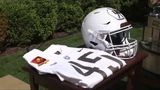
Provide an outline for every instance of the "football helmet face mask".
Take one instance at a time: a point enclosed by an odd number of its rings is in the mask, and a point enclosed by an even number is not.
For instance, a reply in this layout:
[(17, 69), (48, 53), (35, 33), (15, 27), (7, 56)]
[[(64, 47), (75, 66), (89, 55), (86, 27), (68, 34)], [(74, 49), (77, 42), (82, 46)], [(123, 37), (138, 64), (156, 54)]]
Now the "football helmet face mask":
[(107, 7), (105, 8), (101, 8), (94, 10), (91, 12), (84, 18), (81, 29), (83, 38), (86, 46), (90, 48), (98, 49), (103, 50), (122, 59), (129, 59), (133, 58), (136, 54), (137, 50), (137, 40), (133, 39), (130, 38), (130, 34), (129, 30), (131, 30), (132, 26), (127, 21), (125, 17), (118, 11), (112, 8)]

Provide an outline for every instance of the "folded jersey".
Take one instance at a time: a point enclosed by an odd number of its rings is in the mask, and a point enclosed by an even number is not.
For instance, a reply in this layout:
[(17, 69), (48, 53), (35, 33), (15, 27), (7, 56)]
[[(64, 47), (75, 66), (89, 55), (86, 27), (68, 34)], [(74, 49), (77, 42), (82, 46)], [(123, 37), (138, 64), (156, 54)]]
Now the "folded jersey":
[(78, 85), (84, 88), (91, 88), (93, 87), (100, 82), (105, 78), (111, 75), (117, 70), (118, 70), (127, 64), (122, 60), (119, 58), (107, 53), (103, 51), (93, 49), (85, 48), (78, 48), (70, 47), (63, 45), (51, 45), (44, 51), (43, 52), (39, 50), (35, 49), (25, 54), (23, 57), (28, 63), (39, 71), (45, 73), (56, 74), (59, 78), (61, 81), (65, 80), (72, 83), (76, 85)]

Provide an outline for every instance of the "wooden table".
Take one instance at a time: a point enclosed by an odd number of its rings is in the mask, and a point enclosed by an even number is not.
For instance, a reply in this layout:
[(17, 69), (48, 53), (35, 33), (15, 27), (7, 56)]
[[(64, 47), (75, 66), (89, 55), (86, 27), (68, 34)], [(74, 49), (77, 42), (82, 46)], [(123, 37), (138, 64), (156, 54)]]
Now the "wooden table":
[(147, 56), (147, 54), (146, 53), (142, 51), (138, 51), (136, 56), (132, 59), (128, 60), (126, 60), (127, 65), (114, 73), (114, 74), (108, 77), (94, 87), (92, 88), (83, 88), (70, 83), (66, 81), (63, 82), (59, 80), (57, 76), (55, 75), (47, 74), (43, 75), (39, 75), (37, 71), (38, 70), (36, 70), (30, 66), (26, 66), (22, 68), (29, 73), (30, 80), (30, 84), (31, 90), (39, 90), (39, 85), (41, 85), (49, 89), (50, 90), (107, 90), (107, 88), (109, 88), (114, 85), (114, 83), (126, 76), (128, 77), (127, 84), (127, 90), (134, 90), (134, 85), (133, 83), (139, 79), (141, 75), (140, 71), (141, 73), (142, 62)]

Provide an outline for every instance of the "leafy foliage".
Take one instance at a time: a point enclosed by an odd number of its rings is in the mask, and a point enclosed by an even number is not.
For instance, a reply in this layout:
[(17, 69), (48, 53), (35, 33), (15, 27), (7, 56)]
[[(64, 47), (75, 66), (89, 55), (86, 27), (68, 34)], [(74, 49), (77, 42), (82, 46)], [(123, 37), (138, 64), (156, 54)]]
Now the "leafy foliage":
[(93, 10), (97, 8), (98, 5), (96, 0), (78, 0), (77, 2), (81, 7), (84, 12), (84, 14), (87, 14)]
[(57, 31), (65, 31), (69, 33), (76, 32), (74, 31), (80, 30), (80, 28), (82, 20), (83, 15), (83, 11), (80, 6), (76, 3), (69, 2), (61, 1), (63, 2), (59, 2), (58, 5), (58, 13), (57, 11), (58, 15), (58, 20), (57, 29), (56, 27)]
[(8, 31), (9, 35), (9, 43), (14, 44), (23, 45), (31, 43), (35, 43), (40, 41), (45, 40), (50, 36), (55, 29), (55, 26), (57, 21), (56, 6), (56, 2), (48, 0), (15, 0), (13, 1), (7, 0), (2, 3), (0, 3), (4, 6), (0, 8), (5, 12), (9, 20), (9, 23), (10, 27)]
[(150, 8), (148, 6), (148, 0), (96, 0), (97, 3), (99, 7), (110, 7), (120, 10), (129, 21), (140, 22), (145, 22), (147, 20), (146, 17), (150, 10)]
[(7, 27), (5, 31), (7, 31), (7, 41), (5, 36), (5, 39), (9, 45), (17, 45), (21, 46), (44, 41), (51, 37), (52, 37), (53, 33), (61, 31), (64, 31), (68, 33), (73, 33), (80, 30), (82, 21), (83, 19), (88, 13), (97, 8), (104, 7), (112, 7), (117, 9), (121, 11), (128, 20), (136, 21), (144, 21), (144, 14), (145, 16), (147, 12), (148, 13), (147, 5), (148, 5), (146, 0), (0, 0), (0, 15), (2, 12), (7, 22)]
[(4, 13), (0, 12), (0, 51), (6, 50), (5, 49), (6, 44), (5, 46), (6, 43), (7, 33), (8, 26), (9, 28), (8, 21), (8, 20)]

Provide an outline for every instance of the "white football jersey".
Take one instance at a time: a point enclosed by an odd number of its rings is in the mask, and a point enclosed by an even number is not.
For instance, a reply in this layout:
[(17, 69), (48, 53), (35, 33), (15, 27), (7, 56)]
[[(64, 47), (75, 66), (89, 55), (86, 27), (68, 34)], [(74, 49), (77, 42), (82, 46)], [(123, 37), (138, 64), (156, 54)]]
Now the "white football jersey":
[[(76, 85), (78, 85), (85, 88), (91, 88), (93, 87), (100, 82), (105, 78), (113, 74), (113, 72), (114, 72), (119, 69), (126, 65), (126, 63), (122, 60), (117, 57), (111, 55), (103, 51), (91, 49), (83, 48), (78, 48), (68, 47), (64, 45), (52, 45), (45, 50), (46, 51), (41, 52), (34, 50), (31, 51), (24, 55), (24, 58), (33, 66), (33, 62), (37, 56), (47, 59), (47, 61), (45, 64), (41, 65), (34, 66), (39, 71), (48, 73), (55, 74), (63, 81), (64, 80), (68, 81)], [(35, 58), (25, 58), (28, 57), (32, 57), (31, 56)], [(37, 54), (40, 53), (42, 54)]]

